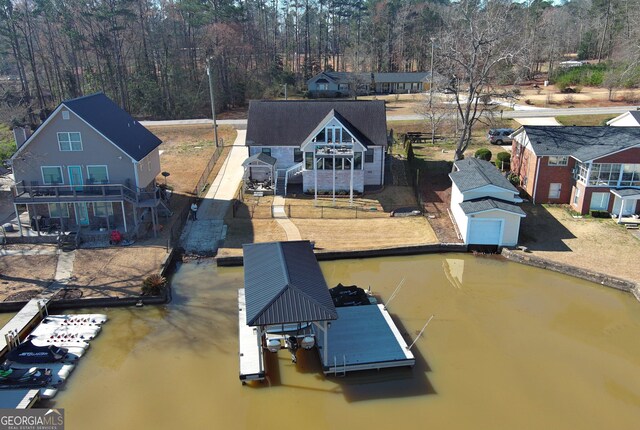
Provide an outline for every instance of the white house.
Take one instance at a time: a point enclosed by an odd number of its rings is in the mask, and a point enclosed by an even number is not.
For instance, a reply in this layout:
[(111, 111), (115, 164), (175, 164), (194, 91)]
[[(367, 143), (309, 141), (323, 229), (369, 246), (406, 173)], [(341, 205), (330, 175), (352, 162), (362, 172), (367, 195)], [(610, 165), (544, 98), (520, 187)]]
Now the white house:
[[(249, 148), (249, 157), (262, 153), (274, 159), (276, 194), (285, 195), (291, 184), (302, 184), (302, 191), (316, 196), (320, 193), (343, 194), (363, 193), (366, 186), (381, 186), (384, 182), (384, 169), (387, 140), (385, 107), (383, 101), (252, 101), (249, 108), (246, 144)], [(247, 168), (254, 164), (246, 164)]]
[(628, 111), (606, 122), (607, 125), (617, 127), (635, 127), (640, 126), (640, 111)]
[(456, 161), (454, 165), (455, 171), (449, 174), (452, 181), (451, 210), (460, 233), (465, 244), (474, 245), (485, 245), (512, 246), (517, 245), (521, 218), (526, 216), (524, 212), (516, 203), (523, 202), (518, 196), (518, 190), (489, 162), (474, 158)]

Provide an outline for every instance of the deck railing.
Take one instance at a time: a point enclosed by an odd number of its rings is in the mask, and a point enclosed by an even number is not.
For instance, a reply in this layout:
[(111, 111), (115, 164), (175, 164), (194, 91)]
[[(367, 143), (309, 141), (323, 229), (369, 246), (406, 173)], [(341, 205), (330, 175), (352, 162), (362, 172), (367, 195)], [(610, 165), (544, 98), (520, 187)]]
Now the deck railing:
[(97, 184), (75, 185), (26, 185), (23, 181), (19, 181), (13, 186), (14, 199), (18, 202), (29, 202), (36, 203), (39, 201), (54, 200), (59, 201), (85, 201), (92, 198), (97, 198), (100, 200), (107, 200), (107, 198), (111, 198), (119, 200), (126, 200), (137, 205), (144, 203), (152, 205), (160, 203), (160, 194), (159, 190), (149, 191), (140, 190), (137, 192), (126, 186), (121, 184)]

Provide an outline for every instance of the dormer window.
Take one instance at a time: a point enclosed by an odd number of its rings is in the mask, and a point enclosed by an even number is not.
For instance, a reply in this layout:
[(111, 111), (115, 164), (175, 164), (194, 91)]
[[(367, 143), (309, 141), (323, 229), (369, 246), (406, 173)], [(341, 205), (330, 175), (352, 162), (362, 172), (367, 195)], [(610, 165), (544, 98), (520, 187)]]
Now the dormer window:
[(58, 143), (60, 151), (82, 151), (82, 145), (81, 136), (79, 132), (58, 132), (57, 135)]

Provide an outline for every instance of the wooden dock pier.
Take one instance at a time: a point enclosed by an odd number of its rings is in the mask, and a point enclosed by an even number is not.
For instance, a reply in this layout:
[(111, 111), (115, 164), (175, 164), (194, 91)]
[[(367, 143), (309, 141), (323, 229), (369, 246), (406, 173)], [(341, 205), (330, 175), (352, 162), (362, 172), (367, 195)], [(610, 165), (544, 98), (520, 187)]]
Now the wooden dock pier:
[(261, 336), (257, 332), (257, 327), (248, 326), (246, 322), (246, 308), (245, 289), (238, 289), (238, 295), (239, 319), (238, 323), (239, 327), (239, 351), (240, 373), (240, 379), (243, 383), (250, 380), (263, 380), (266, 374), (264, 357), (261, 342)]
[(43, 319), (47, 312), (46, 308), (51, 299), (31, 299), (5, 326), (0, 329), (0, 357), (4, 356), (9, 350), (8, 340), (12, 338), (17, 338), (21, 340)]

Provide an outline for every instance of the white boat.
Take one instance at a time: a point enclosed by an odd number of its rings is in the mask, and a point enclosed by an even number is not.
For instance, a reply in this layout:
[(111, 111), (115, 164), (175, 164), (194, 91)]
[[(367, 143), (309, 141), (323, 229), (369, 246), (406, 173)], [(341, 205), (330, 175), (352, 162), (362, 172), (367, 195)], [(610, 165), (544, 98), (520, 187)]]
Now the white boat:
[(101, 328), (100, 326), (75, 326), (51, 324), (40, 324), (32, 333), (33, 336), (37, 336), (43, 339), (56, 339), (62, 341), (75, 341), (82, 340), (87, 341), (92, 339), (100, 332)]

